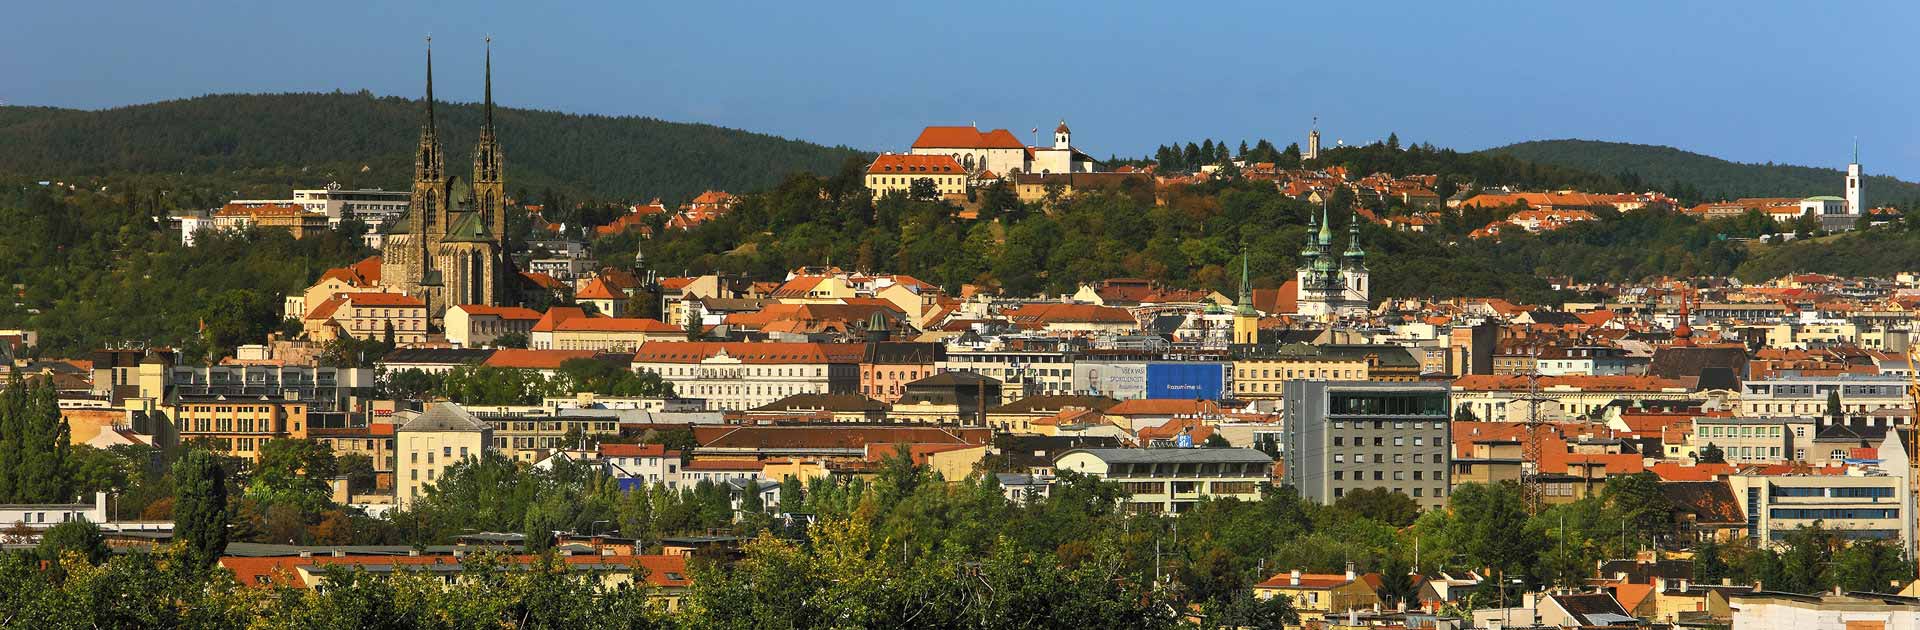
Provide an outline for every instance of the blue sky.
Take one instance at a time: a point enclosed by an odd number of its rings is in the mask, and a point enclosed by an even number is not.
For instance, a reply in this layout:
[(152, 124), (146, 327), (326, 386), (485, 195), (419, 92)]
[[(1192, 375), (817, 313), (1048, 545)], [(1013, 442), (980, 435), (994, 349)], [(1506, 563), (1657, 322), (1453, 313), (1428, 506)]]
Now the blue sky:
[(1397, 131), (1401, 139), (1474, 150), (1529, 139), (1574, 137), (1669, 145), (1742, 161), (1841, 166), (1856, 135), (1868, 171), (1920, 181), (1920, 143), (1916, 143), (1916, 49), (1908, 43), (1920, 21), (1920, 3), (1697, 2), (1401, 3), (1361, 7), (1349, 3), (947, 2), (833, 3), (225, 2), (34, 2), (12, 7), (0, 29), (0, 103), (100, 108), (221, 92), (360, 90), (414, 96), (420, 92), (422, 37), (435, 36), (437, 92), (445, 100), (479, 99), (482, 37), (495, 37), (496, 98), (507, 106), (698, 121), (875, 150), (902, 150), (924, 124), (977, 124), (1026, 132), (1064, 117), (1094, 154), (1144, 155), (1165, 141), (1201, 139), (1299, 141), (1316, 114), (1329, 141), (1368, 142)]

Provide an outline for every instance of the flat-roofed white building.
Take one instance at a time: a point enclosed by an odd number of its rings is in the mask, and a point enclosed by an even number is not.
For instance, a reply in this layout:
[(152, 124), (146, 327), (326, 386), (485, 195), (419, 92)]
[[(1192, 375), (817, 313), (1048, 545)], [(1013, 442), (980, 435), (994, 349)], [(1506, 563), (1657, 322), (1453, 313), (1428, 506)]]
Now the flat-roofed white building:
[(1261, 488), (1270, 484), (1273, 459), (1261, 451), (1243, 448), (1088, 448), (1065, 451), (1054, 459), (1055, 471), (1071, 471), (1118, 483), (1126, 493), (1125, 509), (1131, 513), (1154, 514), (1176, 514), (1184, 511), (1203, 498), (1234, 498), (1250, 501), (1259, 500)]

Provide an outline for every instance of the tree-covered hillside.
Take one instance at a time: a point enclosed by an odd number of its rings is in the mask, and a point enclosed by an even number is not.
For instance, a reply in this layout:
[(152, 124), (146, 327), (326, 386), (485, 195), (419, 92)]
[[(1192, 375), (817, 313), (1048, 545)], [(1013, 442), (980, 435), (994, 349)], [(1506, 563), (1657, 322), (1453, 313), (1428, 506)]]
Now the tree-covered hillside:
[[(407, 187), (411, 177), (411, 156), (424, 115), (418, 100), (338, 93), (216, 95), (96, 111), (0, 106), (0, 174), (45, 179), (136, 173), (178, 173), (221, 176), (238, 190), (250, 185), (319, 186), (334, 180), (348, 186)], [(655, 196), (676, 204), (709, 189), (740, 191), (765, 189), (795, 171), (829, 172), (860, 152), (704, 124), (677, 123), (642, 117), (609, 117), (496, 107), (496, 126), (506, 153), (510, 192), (558, 189), (576, 196), (641, 200)], [(464, 175), (482, 118), (476, 103), (437, 105), (440, 138), (456, 173)]]
[[(1617, 174), (1624, 179), (1636, 179), (1645, 188), (1660, 189), (1692, 202), (1747, 197), (1782, 197), (1843, 194), (1844, 172), (1832, 169), (1788, 165), (1740, 163), (1664, 146), (1570, 139), (1525, 142), (1486, 150), (1480, 153), (1507, 155), (1529, 162), (1562, 166), (1595, 173)], [(1920, 196), (1920, 185), (1873, 173), (1868, 164), (1866, 185), (1867, 201), (1870, 205), (1897, 205), (1910, 208)]]

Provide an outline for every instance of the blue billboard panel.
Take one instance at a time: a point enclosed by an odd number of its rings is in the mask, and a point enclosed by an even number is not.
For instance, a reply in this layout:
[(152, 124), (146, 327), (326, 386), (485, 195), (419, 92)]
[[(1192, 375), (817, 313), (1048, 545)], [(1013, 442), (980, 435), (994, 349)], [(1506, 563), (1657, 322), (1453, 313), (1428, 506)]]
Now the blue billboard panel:
[(1220, 400), (1225, 394), (1226, 364), (1215, 362), (1193, 362), (1189, 363), (1151, 363), (1146, 368), (1146, 397), (1152, 399), (1188, 399)]

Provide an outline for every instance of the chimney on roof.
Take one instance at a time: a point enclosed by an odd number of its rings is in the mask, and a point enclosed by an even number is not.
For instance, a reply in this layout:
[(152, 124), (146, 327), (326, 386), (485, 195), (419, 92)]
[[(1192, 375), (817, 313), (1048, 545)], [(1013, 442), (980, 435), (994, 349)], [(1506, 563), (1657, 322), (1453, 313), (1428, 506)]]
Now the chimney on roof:
[(1290, 571), (1289, 586), (1297, 586), (1300, 584), (1301, 574), (1301, 569), (1294, 569)]
[(312, 550), (308, 549), (301, 549), (298, 554), (300, 558), (312, 558), (313, 554)]
[(416, 557), (420, 556), (420, 550), (417, 548), (409, 548), (408, 551), (408, 557)]

